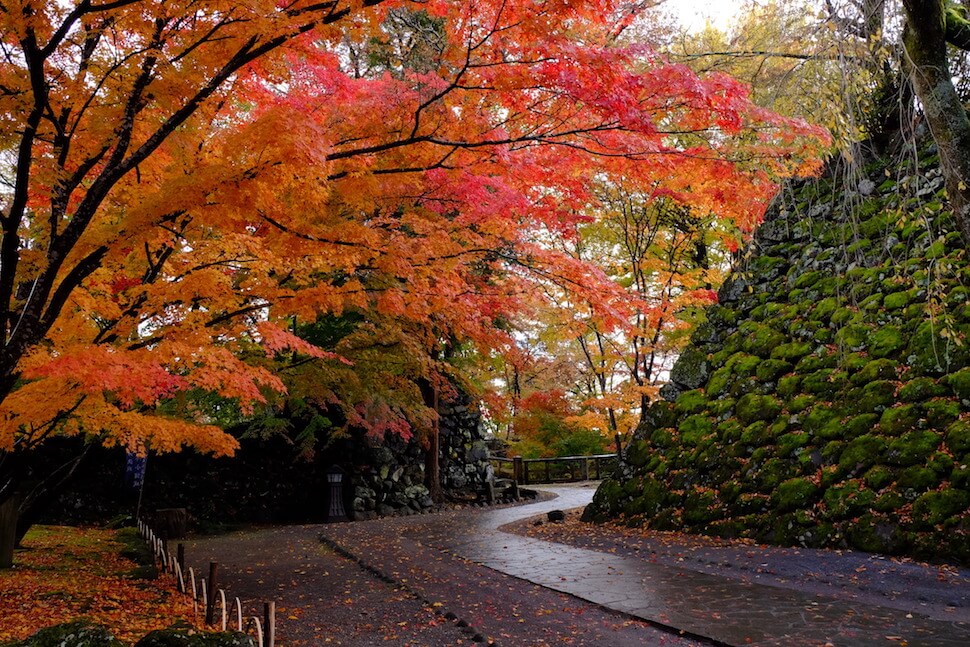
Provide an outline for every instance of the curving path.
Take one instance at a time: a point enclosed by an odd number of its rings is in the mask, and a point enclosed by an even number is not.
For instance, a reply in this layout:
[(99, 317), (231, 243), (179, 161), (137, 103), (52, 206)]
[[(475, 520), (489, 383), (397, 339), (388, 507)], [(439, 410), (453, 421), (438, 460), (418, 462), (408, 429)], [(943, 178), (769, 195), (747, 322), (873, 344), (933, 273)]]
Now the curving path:
[[(603, 607), (723, 645), (879, 645), (970, 646), (968, 573), (962, 573), (957, 585), (945, 587), (944, 595), (957, 599), (952, 603), (925, 607), (901, 594), (890, 606), (851, 599), (842, 589), (803, 578), (767, 578), (761, 583), (716, 573), (692, 560), (655, 559), (583, 549), (500, 532), (499, 527), (555, 508), (566, 509), (584, 505), (592, 498), (592, 484), (541, 488), (559, 497), (530, 505), (497, 509), (452, 511), (438, 515), (389, 519), (323, 527), (321, 538), (434, 603), (463, 609), (463, 599), (435, 572), (441, 560), (460, 558)], [(767, 574), (793, 566), (770, 561), (808, 560), (817, 571), (867, 570), (858, 564), (867, 563), (876, 569), (888, 560), (849, 552), (768, 550), (757, 556)], [(914, 565), (904, 572), (894, 571), (881, 579), (896, 577), (901, 588), (933, 587), (938, 571)], [(492, 617), (479, 613), (474, 624), (490, 637), (506, 643), (491, 630)], [(723, 570), (742, 560), (744, 549), (718, 556)], [(512, 645), (545, 644), (521, 641), (529, 637), (515, 637)], [(377, 543), (381, 550), (366, 550)]]
[(858, 553), (741, 546), (688, 546), (652, 539), (613, 538), (612, 543), (572, 536), (573, 546), (502, 532), (509, 523), (522, 528), (524, 520), (552, 509), (580, 508), (591, 500), (595, 483), (541, 488), (554, 498), (526, 505), (449, 511), (436, 514), (329, 525), (277, 527), (196, 540), (187, 544), (190, 563), (200, 572), (209, 560), (219, 560), (222, 584), (255, 608), (260, 600), (277, 600), (280, 647), (339, 645), (354, 647), (405, 645), (416, 647), (486, 644), (520, 647), (624, 647), (717, 644), (740, 645), (935, 646), (970, 645), (970, 570), (940, 569)]

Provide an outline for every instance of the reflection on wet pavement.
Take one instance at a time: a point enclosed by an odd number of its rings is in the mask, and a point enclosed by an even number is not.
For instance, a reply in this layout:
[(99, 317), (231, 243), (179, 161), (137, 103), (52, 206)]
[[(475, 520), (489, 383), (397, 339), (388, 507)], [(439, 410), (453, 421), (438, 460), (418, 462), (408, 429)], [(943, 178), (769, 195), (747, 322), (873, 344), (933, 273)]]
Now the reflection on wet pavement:
[(357, 531), (396, 532), (425, 546), (442, 550), (502, 572), (633, 616), (734, 645), (913, 645), (970, 646), (970, 625), (844, 599), (740, 580), (652, 562), (646, 559), (581, 549), (501, 532), (498, 527), (554, 509), (569, 509), (589, 503), (594, 489), (590, 485), (542, 488), (556, 493), (559, 498), (530, 505), (497, 509), (452, 511), (444, 514), (383, 520), (354, 524)]

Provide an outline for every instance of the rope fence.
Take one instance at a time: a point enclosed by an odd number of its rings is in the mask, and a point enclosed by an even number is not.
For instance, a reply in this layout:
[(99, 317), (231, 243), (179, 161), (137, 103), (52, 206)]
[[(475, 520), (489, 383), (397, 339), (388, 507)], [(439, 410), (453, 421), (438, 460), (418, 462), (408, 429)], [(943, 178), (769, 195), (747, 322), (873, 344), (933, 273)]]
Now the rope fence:
[(199, 620), (200, 612), (205, 626), (227, 631), (230, 627), (230, 617), (235, 630), (255, 638), (257, 647), (275, 647), (275, 601), (264, 602), (262, 619), (256, 615), (245, 616), (240, 599), (235, 596), (230, 607), (226, 591), (217, 585), (218, 563), (210, 561), (208, 578), (198, 577), (192, 567), (186, 567), (184, 545), (179, 542), (175, 555), (168, 550), (167, 542), (158, 536), (146, 521), (139, 519), (137, 529), (152, 551), (155, 564), (164, 572), (174, 574), (179, 592), (191, 597), (196, 620)]

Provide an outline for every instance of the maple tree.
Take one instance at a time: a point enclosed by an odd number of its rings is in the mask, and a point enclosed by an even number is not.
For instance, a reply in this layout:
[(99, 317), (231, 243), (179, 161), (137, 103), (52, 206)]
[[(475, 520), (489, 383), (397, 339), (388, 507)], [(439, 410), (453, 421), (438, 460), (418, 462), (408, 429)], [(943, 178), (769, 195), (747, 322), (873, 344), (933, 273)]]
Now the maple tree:
[[(315, 360), (340, 376), (352, 361), (293, 335), (293, 322), (354, 313), (362, 317), (358, 328), (378, 342), (408, 348), (415, 364), (394, 383), (425, 381), (439, 391), (450, 339), (501, 352), (511, 344), (499, 321), (519, 307), (537, 276), (594, 305), (604, 323), (624, 320), (625, 297), (593, 266), (558, 252), (548, 239), (565, 234), (595, 206), (594, 179), (622, 175), (664, 196), (731, 219), (757, 220), (778, 177), (812, 169), (823, 132), (754, 106), (743, 86), (719, 74), (702, 78), (640, 46), (616, 47), (614, 36), (636, 13), (620, 3), (469, 1), (333, 1), (175, 2), (82, 0), (74, 4), (22, 2), (0, 8), (0, 39), (7, 62), (0, 77), (0, 109), (5, 160), (0, 269), (0, 503), (7, 511), (2, 536), (48, 474), (32, 473), (31, 458), (54, 435), (80, 436), (137, 452), (176, 450), (186, 445), (218, 454), (232, 452), (236, 442), (215, 425), (213, 410), (179, 394), (213, 392), (247, 410), (284, 385), (276, 372), (284, 362)], [(388, 401), (389, 389), (331, 393), (352, 423), (378, 434), (433, 430), (436, 416), (422, 396), (409, 403)]]

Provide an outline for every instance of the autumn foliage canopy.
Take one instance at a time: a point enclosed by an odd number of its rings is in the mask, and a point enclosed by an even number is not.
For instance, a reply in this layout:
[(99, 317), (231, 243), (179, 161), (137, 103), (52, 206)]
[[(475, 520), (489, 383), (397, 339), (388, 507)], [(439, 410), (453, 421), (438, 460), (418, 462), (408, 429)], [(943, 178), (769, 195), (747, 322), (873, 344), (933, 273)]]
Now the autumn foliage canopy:
[[(599, 187), (621, 182), (646, 197), (676, 201), (752, 229), (781, 177), (811, 170), (825, 135), (802, 122), (781, 117), (753, 105), (743, 86), (724, 76), (698, 77), (684, 66), (670, 64), (645, 47), (617, 46), (617, 36), (635, 17), (635, 5), (614, 1), (528, 0), (329, 1), (83, 0), (73, 3), (20, 0), (0, 7), (0, 146), (3, 152), (0, 276), (0, 452), (8, 457), (35, 447), (52, 434), (83, 434), (137, 451), (181, 448), (227, 453), (235, 446), (204, 407), (165, 407), (181, 394), (211, 392), (249, 408), (285, 386), (274, 369), (286, 358), (313, 358), (335, 374), (354, 371), (357, 360), (294, 336), (293, 323), (354, 314), (376, 345), (404, 347), (415, 362), (414, 375), (432, 379), (442, 339), (499, 352), (511, 344), (501, 322), (535, 299), (534, 281), (552, 281), (583, 304), (594, 304), (601, 321), (621, 325), (635, 306), (596, 266), (557, 251), (550, 241), (569, 236), (595, 212)], [(349, 423), (406, 434), (420, 417), (375, 389), (362, 389), (354, 398), (333, 390), (325, 396), (344, 409)]]

